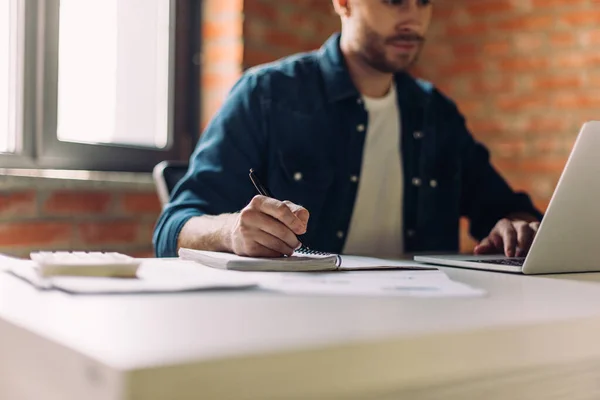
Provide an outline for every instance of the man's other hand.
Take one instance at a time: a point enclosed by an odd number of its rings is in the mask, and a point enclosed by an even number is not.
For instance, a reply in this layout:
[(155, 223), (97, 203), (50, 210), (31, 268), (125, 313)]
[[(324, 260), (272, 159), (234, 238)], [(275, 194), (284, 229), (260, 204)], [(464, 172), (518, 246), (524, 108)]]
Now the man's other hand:
[(521, 220), (501, 219), (492, 230), (488, 237), (484, 239), (475, 247), (474, 251), (476, 255), (491, 254), (498, 254), (503, 253), (508, 257), (525, 257), (529, 251), (535, 236), (540, 226), (540, 222), (530, 222)]

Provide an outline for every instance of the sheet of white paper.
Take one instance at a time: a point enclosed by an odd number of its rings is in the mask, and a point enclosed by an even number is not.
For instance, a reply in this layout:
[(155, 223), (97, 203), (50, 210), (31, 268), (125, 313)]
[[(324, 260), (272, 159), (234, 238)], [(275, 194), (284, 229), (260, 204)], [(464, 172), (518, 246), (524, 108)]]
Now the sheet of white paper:
[(376, 272), (345, 272), (310, 274), (299, 274), (293, 273), (279, 274), (278, 279), (261, 280), (260, 287), (266, 289), (292, 295), (355, 296), (398, 296), (421, 297), (478, 297), (486, 295), (485, 291), (451, 280), (442, 271), (378, 271)]
[(33, 263), (25, 261), (10, 268), (10, 272), (31, 283), (41, 289), (60, 289), (71, 293), (92, 294), (123, 293), (139, 293), (178, 292), (217, 289), (244, 289), (256, 287), (258, 282), (250, 276), (208, 268), (198, 268), (196, 263), (179, 261), (169, 262), (148, 260), (142, 263), (138, 271), (138, 277), (134, 279), (87, 277), (70, 277), (64, 276), (48, 278), (40, 278), (35, 270)]

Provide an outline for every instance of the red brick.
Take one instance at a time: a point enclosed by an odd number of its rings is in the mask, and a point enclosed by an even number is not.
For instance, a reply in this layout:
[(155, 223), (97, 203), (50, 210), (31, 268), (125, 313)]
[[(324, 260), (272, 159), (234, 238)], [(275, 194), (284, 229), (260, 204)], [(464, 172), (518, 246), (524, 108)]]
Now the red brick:
[(202, 31), (203, 39), (207, 41), (212, 40), (224, 40), (222, 39), (232, 40), (239, 39), (242, 34), (242, 23), (233, 23), (230, 21), (219, 21), (215, 22), (207, 21), (203, 24)]
[(500, 62), (499, 65), (500, 70), (504, 72), (515, 72), (530, 71), (534, 71), (542, 69), (547, 68), (549, 64), (549, 60), (542, 58), (529, 58), (522, 57), (505, 60)]
[(137, 258), (155, 258), (155, 253), (154, 251), (151, 247), (145, 250), (139, 250), (127, 251), (126, 254), (132, 257)]
[(0, 246), (29, 246), (33, 247), (38, 246), (55, 245), (59, 246), (69, 244), (71, 240), (73, 232), (72, 224), (65, 222), (27, 221), (25, 222), (3, 222), (0, 226)]
[(578, 111), (585, 108), (594, 109), (600, 109), (600, 93), (592, 94), (561, 93), (554, 98), (553, 104), (557, 109), (568, 110), (576, 110)]
[(203, 73), (202, 78), (203, 89), (207, 90), (214, 89), (224, 89), (229, 91), (232, 87), (240, 78), (240, 73), (234, 71), (229, 72), (217, 72), (211, 73), (207, 72)]
[(493, 135), (508, 131), (503, 120), (481, 119), (471, 118), (468, 122), (469, 127), (472, 132), (475, 136), (486, 135)]
[(588, 33), (588, 36), (589, 44), (594, 45), (600, 45), (600, 29), (596, 30), (595, 30)]
[(482, 54), (489, 57), (494, 57), (505, 56), (510, 53), (512, 48), (511, 44), (504, 40), (500, 41), (488, 41), (483, 44), (482, 49)]
[(484, 65), (482, 61), (466, 60), (460, 60), (446, 66), (439, 67), (439, 74), (447, 76), (454, 76), (476, 74), (482, 73), (485, 69)]
[(600, 10), (586, 10), (567, 12), (561, 14), (560, 19), (562, 23), (570, 27), (577, 28), (579, 29), (586, 26), (591, 26), (595, 27), (600, 25)]
[(513, 33), (516, 31), (537, 31), (554, 27), (555, 21), (552, 16), (544, 15), (535, 15), (520, 16), (498, 23), (497, 27), (498, 29), (507, 33)]
[(552, 34), (549, 38), (550, 43), (553, 47), (562, 46), (567, 47), (576, 45), (578, 41), (577, 35), (573, 32), (560, 32)]
[(533, 53), (543, 48), (544, 43), (545, 35), (538, 33), (528, 33), (519, 33), (513, 35), (515, 44), (515, 47), (518, 52), (529, 56)]
[(43, 208), (44, 213), (50, 215), (70, 215), (93, 214), (101, 214), (107, 212), (112, 198), (110, 193), (98, 191), (85, 191), (65, 190), (51, 193), (44, 203)]
[(154, 214), (158, 215), (161, 211), (162, 207), (156, 193), (144, 193), (146, 192), (137, 193), (136, 192), (123, 194), (120, 199), (121, 208), (125, 213), (136, 214)]
[(115, 220), (113, 221), (105, 221), (80, 223), (78, 227), (78, 237), (83, 244), (101, 245), (114, 244), (132, 244), (138, 242), (138, 232), (141, 224), (135, 220)]
[(564, 118), (549, 115), (541, 117), (542, 116), (536, 116), (530, 117), (524, 127), (526, 133), (532, 133), (546, 135), (553, 132), (563, 132), (567, 130), (569, 126), (568, 121)]
[(244, 2), (244, 12), (246, 19), (254, 18), (258, 18), (272, 22), (277, 21), (279, 17), (278, 9), (279, 8), (269, 4), (263, 0), (252, 0)]
[(589, 79), (588, 77), (588, 82), (591, 88), (595, 88), (595, 90), (600, 90), (600, 72), (598, 73), (594, 73), (590, 74)]
[(297, 50), (295, 51), (302, 51), (306, 49), (304, 41), (296, 34), (280, 31), (272, 30), (268, 30), (265, 36), (265, 41), (267, 45), (273, 46), (277, 46), (287, 48), (292, 48)]
[(468, 57), (476, 55), (481, 52), (480, 46), (473, 43), (460, 43), (453, 46), (453, 53), (458, 60), (462, 57)]
[(532, 87), (536, 90), (552, 91), (558, 89), (564, 89), (571, 90), (579, 88), (583, 86), (583, 79), (579, 76), (542, 76), (534, 78)]
[(203, 63), (221, 64), (236, 65), (241, 66), (243, 53), (243, 48), (242, 43), (220, 43), (216, 41), (212, 41), (204, 44), (202, 57)]
[(433, 17), (434, 21), (452, 21), (457, 19), (458, 17), (464, 10), (457, 7), (448, 6), (448, 4), (440, 3), (434, 7), (433, 12)]
[(532, 5), (534, 9), (539, 10), (545, 9), (554, 10), (558, 7), (564, 6), (573, 7), (584, 6), (588, 4), (588, 0), (532, 0)]
[(247, 68), (272, 62), (277, 58), (271, 53), (263, 50), (257, 49), (245, 49), (244, 54), (244, 67)]
[(527, 143), (522, 139), (515, 138), (510, 140), (498, 141), (490, 145), (493, 154), (503, 158), (513, 158), (522, 156), (525, 152), (527, 148)]
[(558, 67), (563, 68), (594, 68), (600, 66), (600, 54), (592, 52), (579, 52), (577, 53), (573, 53), (561, 55), (558, 56), (556, 62)]
[(544, 108), (546, 104), (546, 100), (542, 97), (537, 95), (512, 95), (508, 96), (504, 96), (500, 97), (496, 100), (496, 104), (497, 108), (503, 111), (510, 112), (528, 112), (534, 110), (539, 110)]
[(446, 27), (446, 37), (474, 37), (484, 35), (493, 30), (488, 24), (481, 22), (472, 22), (474, 23), (462, 24), (458, 24), (450, 25)]
[(481, 114), (484, 107), (483, 102), (476, 100), (470, 100), (462, 99), (456, 101), (460, 110), (464, 115), (468, 116)]
[(228, 14), (240, 14), (243, 12), (244, 4), (244, 0), (203, 0), (203, 12), (205, 17), (213, 17), (217, 15)]
[(138, 237), (137, 241), (139, 244), (143, 244), (151, 246), (152, 244), (152, 240), (154, 229), (154, 223), (146, 222), (140, 224), (138, 232)]
[(512, 1), (508, 0), (490, 0), (486, 1), (469, 2), (465, 8), (470, 15), (478, 17), (488, 16), (513, 11), (515, 7)]
[(21, 192), (6, 192), (0, 195), (0, 216), (13, 217), (33, 216), (37, 214), (36, 193), (33, 191), (23, 191)]
[(314, 29), (318, 36), (322, 38), (324, 43), (326, 38), (335, 32), (339, 31), (341, 27), (340, 21), (336, 18), (334, 20), (320, 21), (314, 21), (315, 28)]
[(509, 76), (505, 75), (499, 76), (485, 75), (481, 75), (471, 79), (470, 87), (473, 93), (485, 93), (492, 92), (496, 93), (501, 92), (509, 92), (513, 90), (515, 85), (515, 81)]

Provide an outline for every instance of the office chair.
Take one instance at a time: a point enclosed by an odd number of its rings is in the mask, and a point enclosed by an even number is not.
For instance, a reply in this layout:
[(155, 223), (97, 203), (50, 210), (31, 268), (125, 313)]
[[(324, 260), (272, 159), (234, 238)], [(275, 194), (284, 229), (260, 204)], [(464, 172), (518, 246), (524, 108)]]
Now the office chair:
[(153, 178), (160, 201), (163, 207), (168, 203), (172, 192), (177, 183), (181, 180), (188, 170), (188, 163), (183, 161), (162, 161), (153, 168)]

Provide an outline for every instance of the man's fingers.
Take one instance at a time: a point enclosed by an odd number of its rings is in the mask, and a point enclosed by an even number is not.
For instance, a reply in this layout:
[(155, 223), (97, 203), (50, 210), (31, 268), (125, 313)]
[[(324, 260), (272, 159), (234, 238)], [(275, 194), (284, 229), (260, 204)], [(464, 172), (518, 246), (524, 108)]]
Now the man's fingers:
[(530, 224), (529, 222), (529, 226), (536, 234), (538, 231), (540, 226), (540, 222), (531, 222)]
[(531, 228), (529, 224), (523, 223), (524, 224), (519, 224), (515, 226), (517, 233), (517, 238), (518, 248), (517, 257), (525, 257), (529, 251), (535, 235), (535, 231)]
[(479, 245), (475, 249), (475, 254), (495, 254), (503, 252), (503, 242), (501, 237), (496, 231), (492, 231), (489, 236), (481, 241)]
[(278, 200), (262, 196), (257, 196), (251, 201), (251, 206), (255, 207), (264, 213), (280, 221), (296, 234), (298, 235), (306, 233), (306, 224), (301, 221), (284, 202), (278, 201)]
[[(295, 250), (295, 249), (289, 246), (282, 240), (263, 231), (256, 231), (252, 236), (252, 240), (256, 243), (261, 245), (268, 249), (278, 253), (278, 256), (284, 255), (291, 256)], [(250, 243), (249, 246), (253, 249), (254, 244)]]
[(261, 257), (272, 258), (280, 257), (282, 256), (281, 252), (275, 251), (268, 248), (257, 242), (252, 242), (243, 247), (243, 251), (239, 255), (251, 257), (263, 258)]
[(256, 210), (246, 209), (242, 211), (241, 216), (243, 223), (258, 230), (261, 230), (283, 241), (289, 246), (295, 249), (301, 245), (296, 235), (286, 226), (278, 220), (268, 215)]
[(289, 201), (284, 201), (283, 203), (287, 205), (294, 214), (306, 225), (308, 224), (309, 217), (310, 215), (307, 209), (301, 206), (296, 204)]
[(251, 208), (245, 208), (240, 214), (241, 224), (248, 229), (247, 235), (251, 237), (253, 230), (261, 230), (283, 241), (292, 248), (297, 249), (301, 244), (297, 237), (288, 227), (278, 220), (258, 210)]
[(502, 238), (503, 243), (504, 247), (504, 252), (507, 257), (514, 257), (516, 252), (518, 235), (512, 223), (508, 220), (504, 220), (499, 223), (498, 230)]
[(475, 254), (479, 255), (484, 254), (491, 254), (495, 250), (495, 246), (494, 245), (488, 237), (484, 239), (476, 246), (474, 250)]

